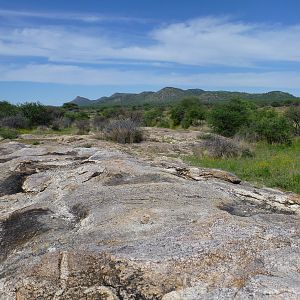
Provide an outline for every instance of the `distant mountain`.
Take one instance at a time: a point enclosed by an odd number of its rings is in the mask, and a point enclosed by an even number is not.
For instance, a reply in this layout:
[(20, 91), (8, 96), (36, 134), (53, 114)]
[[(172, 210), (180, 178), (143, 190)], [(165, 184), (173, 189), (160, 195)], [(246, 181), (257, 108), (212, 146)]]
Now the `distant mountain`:
[(91, 105), (91, 101), (92, 103), (93, 101), (87, 98), (82, 97), (78, 96), (75, 99), (70, 102), (71, 103), (77, 104), (79, 106), (87, 106)]
[(189, 89), (185, 90), (171, 87), (166, 87), (156, 92), (147, 91), (140, 93), (116, 93), (108, 97), (103, 97), (93, 100), (78, 96), (70, 102), (82, 106), (116, 105), (135, 105), (148, 103), (151, 104), (166, 104), (178, 101), (185, 97), (189, 97), (192, 96), (200, 99), (206, 103), (212, 103), (229, 100), (233, 98), (239, 98), (247, 100), (266, 102), (293, 100), (300, 99), (288, 93), (278, 91), (274, 91), (266, 93), (246, 93), (240, 92), (218, 91), (205, 91), (201, 89)]

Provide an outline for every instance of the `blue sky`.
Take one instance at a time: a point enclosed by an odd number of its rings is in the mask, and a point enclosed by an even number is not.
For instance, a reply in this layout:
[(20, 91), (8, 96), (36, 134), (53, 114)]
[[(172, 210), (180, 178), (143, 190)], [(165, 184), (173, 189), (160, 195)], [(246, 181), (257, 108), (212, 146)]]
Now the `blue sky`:
[(251, 0), (212, 0), (208, 1), (194, 0), (159, 0), (125, 0), (78, 0), (74, 1), (66, 0), (14, 0), (6, 1), (0, 0), (0, 98), (14, 102), (33, 101), (57, 105), (70, 100), (79, 95), (94, 99), (117, 92), (140, 92), (146, 90), (157, 90), (166, 86), (173, 86), (183, 88), (200, 88), (208, 90), (228, 90), (258, 92), (281, 90), (300, 96), (300, 1), (294, 0)]

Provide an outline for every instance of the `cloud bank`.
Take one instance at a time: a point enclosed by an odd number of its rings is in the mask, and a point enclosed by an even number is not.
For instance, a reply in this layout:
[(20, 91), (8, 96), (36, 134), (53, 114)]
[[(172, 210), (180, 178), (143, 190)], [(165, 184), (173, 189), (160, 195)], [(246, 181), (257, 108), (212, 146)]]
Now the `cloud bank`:
[[(261, 87), (274, 89), (285, 88), (298, 88), (300, 80), (300, 71), (279, 67), (283, 64), (300, 64), (300, 24), (285, 26), (278, 24), (245, 23), (227, 18), (208, 17), (161, 25), (144, 32), (142, 38), (130, 37), (130, 34), (119, 34), (100, 26), (58, 26), (48, 25), (2, 26), (0, 30), (0, 57), (6, 57), (10, 63), (1, 65), (0, 81), (24, 81), (92, 85), (166, 84), (173, 85), (186, 85), (202, 87)], [(104, 17), (89, 15), (65, 14), (56, 16), (57, 18), (79, 20), (89, 23), (106, 21)], [(0, 16), (5, 13), (9, 16), (22, 17), (55, 18), (52, 14), (43, 13), (4, 11), (0, 9)], [(192, 68), (192, 72), (182, 72), (182, 68)], [(14, 58), (23, 59), (18, 64)]]

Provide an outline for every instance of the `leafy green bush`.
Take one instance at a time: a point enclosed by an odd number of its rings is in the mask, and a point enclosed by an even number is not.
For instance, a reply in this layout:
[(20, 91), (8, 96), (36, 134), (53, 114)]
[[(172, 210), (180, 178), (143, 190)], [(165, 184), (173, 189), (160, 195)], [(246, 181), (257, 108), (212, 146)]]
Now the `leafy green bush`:
[(4, 139), (16, 139), (18, 136), (18, 132), (15, 130), (7, 128), (0, 128), (0, 136)]
[(284, 144), (291, 145), (292, 141), (292, 131), (293, 129), (291, 124), (286, 117), (280, 114), (272, 109), (264, 109), (262, 110), (258, 110), (252, 117), (251, 123), (248, 126), (241, 129), (241, 133), (249, 137), (254, 137), (253, 139), (259, 140), (263, 140), (270, 144)]
[(19, 110), (18, 107), (6, 101), (0, 101), (0, 119), (1, 119), (5, 117), (10, 117), (15, 115), (18, 114)]
[(176, 126), (180, 125), (184, 128), (188, 128), (192, 125), (198, 126), (201, 122), (201, 121), (205, 119), (205, 109), (201, 102), (198, 98), (194, 98), (193, 97), (189, 98), (185, 98), (174, 106), (171, 110), (171, 119), (173, 122), (174, 126)]
[(62, 107), (63, 110), (68, 111), (75, 111), (75, 112), (79, 110), (79, 106), (75, 103), (73, 103), (67, 102), (69, 103), (64, 103)]
[(47, 125), (50, 123), (51, 117), (47, 110), (47, 108), (43, 105), (39, 103), (25, 103), (19, 106), (22, 114), (29, 122), (29, 126), (32, 127), (40, 125)]
[(295, 135), (300, 135), (300, 106), (296, 106), (298, 107), (291, 107), (286, 111), (285, 116), (293, 123), (294, 131)]
[(255, 107), (253, 103), (237, 99), (235, 99), (225, 103), (216, 105), (211, 111), (209, 118), (209, 122), (215, 132), (225, 136), (230, 137), (234, 136), (242, 127), (250, 123), (252, 116)]
[(146, 111), (145, 110), (144, 117), (144, 124), (149, 127), (153, 127), (157, 125), (160, 120), (163, 116), (163, 112), (161, 109), (157, 108), (152, 108)]

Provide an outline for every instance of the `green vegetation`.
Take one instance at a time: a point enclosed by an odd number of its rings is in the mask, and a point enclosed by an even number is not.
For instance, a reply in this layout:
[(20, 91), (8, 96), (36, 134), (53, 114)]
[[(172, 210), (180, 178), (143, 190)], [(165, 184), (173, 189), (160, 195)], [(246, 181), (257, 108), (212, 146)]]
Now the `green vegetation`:
[[(294, 191), (300, 193), (300, 143), (299, 139), (300, 131), (300, 106), (296, 98), (283, 93), (277, 92), (264, 94), (269, 100), (266, 105), (254, 101), (250, 102), (243, 99), (230, 99), (227, 93), (223, 100), (213, 104), (200, 100), (205, 92), (201, 90), (189, 90), (184, 92), (178, 89), (168, 88), (156, 93), (158, 98), (167, 95), (173, 100), (181, 94), (181, 100), (156, 104), (143, 102), (139, 105), (126, 106), (122, 105), (103, 105), (99, 107), (81, 107), (74, 103), (67, 103), (60, 107), (45, 106), (39, 103), (26, 103), (19, 105), (14, 105), (4, 101), (0, 103), (0, 136), (5, 139), (16, 139), (21, 133), (42, 134), (86, 134), (93, 132), (99, 137), (120, 143), (134, 143), (141, 142), (143, 138), (142, 126), (174, 128), (190, 128), (197, 129), (201, 132), (204, 125), (209, 134), (201, 137), (202, 141), (201, 145), (194, 151), (195, 155), (186, 159), (194, 164), (209, 167), (219, 168), (233, 172), (245, 180)], [(115, 99), (127, 99), (129, 95), (114, 94)], [(153, 96), (152, 92), (142, 94), (145, 99)], [(253, 146), (249, 147), (250, 142)]]
[(214, 168), (225, 170), (232, 172), (244, 180), (260, 185), (279, 188), (286, 190), (295, 192), (300, 194), (300, 140), (298, 137), (291, 146), (281, 145), (272, 145), (262, 142), (257, 143), (254, 157), (228, 158), (216, 158), (204, 157), (200, 158), (195, 156), (186, 157), (185, 160), (195, 166)]
[(262, 110), (258, 110), (251, 116), (250, 121), (245, 125), (241, 131), (245, 136), (254, 140), (264, 140), (271, 144), (285, 144), (290, 145), (292, 142), (293, 130), (293, 126), (285, 116), (280, 114), (272, 109), (264, 109)]
[(242, 127), (248, 126), (251, 122), (251, 120), (255, 107), (253, 103), (237, 99), (235, 99), (228, 102), (221, 104), (216, 105), (211, 111), (209, 118), (209, 122), (214, 131), (222, 135), (230, 137), (235, 135)]
[(300, 134), (300, 106), (296, 106), (292, 107), (289, 107), (285, 114), (288, 119), (292, 122), (294, 129), (294, 133), (299, 136)]
[(0, 137), (2, 137), (4, 139), (16, 139), (18, 136), (19, 135), (17, 131), (12, 129), (6, 128), (0, 128)]
[(205, 109), (201, 101), (197, 98), (193, 97), (188, 97), (190, 98), (185, 98), (181, 101), (179, 103), (175, 104), (171, 110), (171, 120), (173, 121), (173, 125), (176, 126), (181, 125), (181, 127), (186, 129), (193, 125), (194, 126), (200, 125), (201, 123), (205, 118)]

